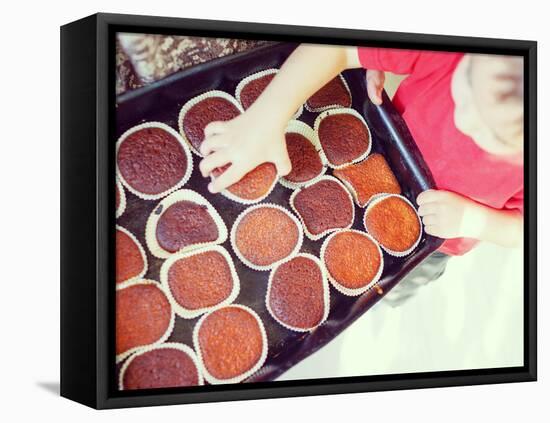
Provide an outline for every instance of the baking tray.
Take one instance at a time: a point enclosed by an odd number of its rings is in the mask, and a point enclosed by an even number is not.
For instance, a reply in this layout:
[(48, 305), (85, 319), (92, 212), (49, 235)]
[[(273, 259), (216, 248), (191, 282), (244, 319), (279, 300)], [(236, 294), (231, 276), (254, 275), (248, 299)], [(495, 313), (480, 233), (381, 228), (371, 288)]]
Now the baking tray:
[[(440, 245), (442, 240), (424, 234), (418, 246), (412, 254), (404, 258), (396, 258), (384, 253), (384, 271), (378, 284), (382, 292), (372, 289), (358, 297), (346, 297), (331, 287), (330, 312), (327, 321), (310, 333), (298, 333), (285, 329), (270, 316), (264, 304), (269, 272), (258, 272), (247, 267), (236, 257), (227, 240), (223, 245), (231, 254), (240, 278), (241, 290), (235, 302), (249, 306), (259, 314), (266, 327), (269, 351), (265, 365), (245, 382), (272, 381), (293, 366), (328, 343), (377, 302), (409, 272)], [(269, 68), (278, 68), (298, 45), (293, 43), (277, 43), (246, 52), (214, 60), (180, 72), (149, 86), (118, 96), (116, 108), (116, 138), (133, 126), (146, 121), (164, 122), (177, 130), (177, 119), (181, 106), (191, 98), (208, 90), (219, 89), (233, 95), (238, 82), (252, 73)], [(397, 178), (405, 196), (414, 202), (419, 193), (435, 186), (433, 178), (404, 122), (385, 93), (382, 107), (373, 106), (366, 96), (365, 70), (356, 69), (343, 72), (352, 94), (353, 108), (363, 114), (370, 127), (372, 136), (372, 152), (378, 152), (384, 155)], [(218, 211), (230, 230), (235, 219), (246, 207), (222, 196), (210, 194), (207, 189), (208, 180), (202, 177), (198, 169), (199, 158), (194, 155), (194, 172), (185, 187), (195, 190), (207, 198)], [(127, 202), (126, 210), (116, 223), (132, 231), (147, 250), (144, 237), (145, 223), (151, 211), (160, 202), (142, 200), (126, 190)], [(177, 316), (175, 326), (169, 340), (192, 345), (192, 330), (198, 319), (185, 320)], [(264, 201), (279, 204), (289, 209), (290, 190), (279, 184)], [(154, 257), (147, 251), (149, 266), (146, 278), (159, 281), (159, 271), (163, 261)], [(301, 251), (319, 256), (320, 247), (324, 239), (313, 241), (305, 238)], [(299, 119), (312, 126), (317, 114), (305, 110)], [(363, 210), (356, 206), (354, 228), (363, 230), (362, 222)], [(111, 140), (114, 148), (117, 138)]]

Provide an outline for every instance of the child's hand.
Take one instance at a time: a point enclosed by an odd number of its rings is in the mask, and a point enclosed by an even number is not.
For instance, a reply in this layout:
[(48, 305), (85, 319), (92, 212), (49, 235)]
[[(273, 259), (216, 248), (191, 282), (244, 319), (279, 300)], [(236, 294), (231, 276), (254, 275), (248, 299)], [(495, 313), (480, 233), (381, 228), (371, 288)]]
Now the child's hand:
[(267, 162), (273, 163), (276, 167), (279, 175), (283, 176), (289, 173), (291, 169), (291, 164), (288, 156), (284, 134), (284, 125), (273, 123), (268, 119), (259, 118), (249, 110), (235, 119), (225, 122), (212, 122), (205, 129), (205, 139), (200, 148), (200, 152), (204, 157), (199, 166), (201, 172), (204, 177), (209, 176), (215, 168), (219, 168), (227, 164), (232, 165), (208, 185), (209, 192), (217, 193), (222, 191), (238, 181), (250, 171), (261, 164)]
[(467, 198), (452, 192), (441, 190), (428, 190), (421, 193), (417, 198), (417, 203), (419, 206), (418, 212), (422, 219), (426, 233), (444, 239), (465, 237), (478, 238), (481, 232), (484, 221), (483, 210), (479, 204)]
[(367, 89), (368, 95), (371, 101), (376, 105), (382, 105), (382, 91), (384, 87), (385, 77), (385, 73), (382, 71), (372, 70), (368, 70), (366, 74), (367, 85)]

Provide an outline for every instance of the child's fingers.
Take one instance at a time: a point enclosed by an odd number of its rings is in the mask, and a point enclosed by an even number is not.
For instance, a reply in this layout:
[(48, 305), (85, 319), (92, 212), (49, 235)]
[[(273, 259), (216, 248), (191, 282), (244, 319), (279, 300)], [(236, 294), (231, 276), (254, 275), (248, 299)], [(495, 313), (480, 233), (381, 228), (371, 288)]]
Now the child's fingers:
[(420, 205), (418, 209), (418, 214), (421, 216), (425, 216), (434, 214), (438, 213), (439, 209), (439, 205), (436, 203), (426, 203), (421, 205)]
[(436, 190), (431, 190), (431, 189), (423, 192), (418, 195), (416, 201), (419, 206), (437, 201), (439, 197), (438, 191)]
[(218, 150), (227, 146), (227, 137), (222, 134), (215, 134), (206, 138), (203, 142), (200, 147), (200, 151), (203, 156), (207, 156), (213, 152)]
[(281, 159), (278, 163), (275, 164), (278, 172), (279, 176), (284, 176), (289, 174), (292, 168), (292, 166), (287, 154), (285, 157)]
[(219, 134), (223, 133), (225, 131), (226, 123), (227, 122), (219, 121), (209, 123), (205, 128), (204, 131), (205, 138), (211, 137), (212, 135)]
[(232, 165), (227, 169), (221, 175), (215, 178), (208, 186), (209, 191), (212, 193), (218, 193), (222, 191), (240, 180), (244, 174), (239, 167)]
[(427, 215), (429, 216), (424, 216), (422, 219), (422, 221), (425, 226), (428, 225), (433, 225), (437, 223), (438, 221), (438, 220), (437, 216), (433, 215)]
[(369, 70), (367, 73), (367, 92), (368, 96), (373, 103), (377, 105), (382, 105), (382, 96), (381, 98), (383, 87), (384, 81), (382, 72)]
[(426, 233), (433, 236), (439, 236), (440, 232), (437, 225), (426, 225), (425, 228), (424, 227)]
[(231, 159), (228, 156), (225, 151), (221, 150), (209, 155), (202, 160), (199, 165), (199, 168), (203, 177), (207, 177), (215, 169), (223, 166), (230, 163)]

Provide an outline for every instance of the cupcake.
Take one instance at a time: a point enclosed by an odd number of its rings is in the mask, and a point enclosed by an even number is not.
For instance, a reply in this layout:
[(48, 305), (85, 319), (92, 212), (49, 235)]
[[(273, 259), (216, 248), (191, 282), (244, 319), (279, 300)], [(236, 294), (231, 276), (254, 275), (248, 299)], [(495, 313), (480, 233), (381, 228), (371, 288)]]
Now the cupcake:
[(354, 221), (355, 211), (353, 200), (350, 194), (340, 181), (331, 176), (323, 176), (321, 179), (296, 190), (290, 197), (290, 203), (293, 210), (298, 214), (303, 225), (306, 236), (313, 240), (319, 239), (329, 233), (339, 229), (351, 227)]
[(368, 205), (365, 211), (364, 218), (364, 225), (367, 232), (372, 235), (385, 251), (394, 256), (404, 256), (410, 254), (416, 247), (420, 241), (422, 233), (422, 227), (421, 222), (416, 210), (409, 200), (402, 196), (394, 194), (381, 194), (373, 199)]
[(312, 112), (321, 112), (334, 107), (342, 107), (347, 108), (351, 107), (352, 103), (351, 93), (347, 84), (343, 76), (342, 75), (338, 75), (327, 83), (309, 98), (306, 102), (306, 109)]
[(369, 234), (355, 230), (343, 230), (331, 234), (324, 242), (321, 249), (321, 259), (326, 267), (329, 280), (336, 289), (347, 296), (356, 296), (363, 293), (376, 284), (383, 272), (383, 257), (379, 246)]
[(137, 349), (162, 342), (167, 339), (173, 329), (174, 321), (174, 316), (171, 305), (166, 295), (158, 283), (147, 280), (141, 280), (116, 291), (116, 361), (119, 362)]
[(324, 155), (320, 154), (321, 148), (316, 134), (313, 129), (303, 122), (294, 120), (289, 123), (285, 133), (286, 146), (292, 168), (289, 174), (282, 177), (280, 181), (282, 185), (292, 189), (296, 188), (317, 179), (325, 173), (326, 169)]
[(156, 122), (151, 122), (136, 126), (125, 132), (119, 139), (116, 146), (116, 163), (117, 175), (124, 186), (130, 191), (143, 199), (149, 200), (161, 198), (185, 184), (191, 175), (192, 169), (192, 158), (188, 148), (177, 132), (165, 124)]
[(136, 280), (144, 277), (147, 271), (147, 260), (145, 252), (143, 248), (135, 236), (131, 232), (117, 224), (116, 229), (116, 234), (115, 275), (116, 286), (118, 290)]
[(263, 204), (248, 208), (235, 220), (231, 232), (231, 243), (234, 250), (241, 261), (250, 268), (257, 270), (268, 270), (278, 263), (297, 253), (301, 246), (303, 238), (300, 224), (294, 216), (281, 206), (270, 204)]
[[(271, 192), (276, 184), (278, 176), (277, 170), (274, 164), (270, 163), (263, 163), (249, 172), (240, 180), (221, 192), (225, 197), (242, 204), (253, 204), (261, 201), (267, 197)], [(214, 179), (222, 174), (230, 165), (223, 166), (225, 167), (215, 169), (212, 173), (212, 178)]]
[(370, 131), (363, 117), (353, 109), (333, 109), (322, 113), (317, 118), (314, 125), (324, 154), (326, 156), (329, 166), (333, 168), (339, 168), (362, 160), (368, 155), (371, 149), (371, 138)]
[(365, 207), (372, 196), (382, 193), (387, 193), (400, 194), (401, 190), (400, 186), (395, 176), (383, 156), (377, 153), (371, 155), (361, 162), (338, 169), (334, 170), (333, 174), (337, 177), (349, 188), (353, 195), (356, 203), (360, 207)]
[(150, 214), (146, 227), (146, 242), (149, 249), (154, 256), (160, 258), (167, 258), (173, 253), (185, 251), (202, 246), (223, 243), (227, 238), (227, 228), (215, 208), (203, 197), (195, 191), (185, 189), (174, 192), (159, 203)]
[(126, 206), (126, 198), (125, 194), (124, 189), (119, 179), (120, 178), (116, 178), (115, 191), (115, 217), (118, 218), (124, 213)]
[(198, 361), (193, 350), (186, 345), (179, 343), (166, 343), (144, 348), (128, 358), (121, 368), (119, 379), (119, 390), (133, 390), (162, 388), (183, 387), (203, 385), (203, 378), (198, 369)]
[(243, 110), (238, 102), (230, 95), (222, 91), (218, 91), (214, 90), (195, 97), (186, 103), (182, 108), (179, 115), (178, 122), (179, 130), (181, 135), (194, 153), (202, 157), (200, 151), (200, 147), (204, 139), (204, 130), (209, 123), (216, 121), (229, 121), (241, 114)]
[(215, 245), (193, 250), (189, 252), (179, 253), (173, 255), (163, 263), (160, 274), (161, 282), (170, 299), (175, 311), (180, 317), (189, 319), (194, 318), (218, 306), (229, 304), (234, 301), (239, 292), (239, 280), (231, 257), (223, 247)]
[(266, 307), (273, 318), (283, 326), (291, 330), (302, 332), (311, 331), (326, 320), (329, 310), (329, 289), (325, 271), (320, 262), (316, 257), (309, 254), (301, 253), (289, 260), (278, 265), (270, 274), (266, 299)]
[[(240, 104), (241, 104), (244, 110), (248, 109), (256, 100), (273, 79), (278, 71), (277, 69), (268, 69), (253, 74), (241, 80), (236, 89), (235, 96)], [(301, 115), (304, 108), (300, 107), (293, 117), (296, 118)]]
[(250, 308), (240, 305), (232, 305), (219, 308), (203, 316), (196, 325), (193, 334), (194, 344), (205, 379), (211, 384), (230, 383), (238, 383), (250, 376), (261, 368), (267, 356), (267, 338), (263, 324), (258, 315)]

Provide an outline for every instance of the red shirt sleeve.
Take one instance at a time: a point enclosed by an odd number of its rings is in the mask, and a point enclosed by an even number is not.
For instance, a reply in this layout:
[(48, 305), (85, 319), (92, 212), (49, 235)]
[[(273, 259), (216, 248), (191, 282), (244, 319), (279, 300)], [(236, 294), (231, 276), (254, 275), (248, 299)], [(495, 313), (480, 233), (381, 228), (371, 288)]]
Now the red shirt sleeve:
[(391, 72), (397, 74), (409, 74), (413, 72), (416, 64), (422, 52), (415, 50), (362, 47), (357, 47), (360, 62), (363, 68)]
[(511, 210), (519, 210), (523, 215), (524, 211), (524, 192), (522, 188), (520, 191), (513, 196), (505, 203), (504, 208), (504, 209)]

